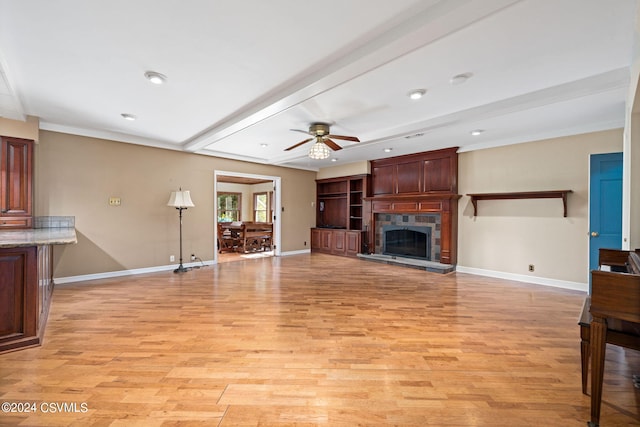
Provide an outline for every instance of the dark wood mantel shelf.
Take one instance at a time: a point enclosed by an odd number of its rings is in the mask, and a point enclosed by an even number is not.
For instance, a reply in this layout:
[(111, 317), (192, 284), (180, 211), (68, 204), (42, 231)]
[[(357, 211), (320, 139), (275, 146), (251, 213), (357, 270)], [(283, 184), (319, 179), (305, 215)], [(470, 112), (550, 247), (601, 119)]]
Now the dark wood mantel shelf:
[(572, 192), (572, 190), (552, 190), (550, 191), (541, 191), (519, 192), (493, 193), (482, 193), (466, 194), (471, 197), (471, 199), (474, 209), (474, 216), (477, 216), (477, 202), (480, 200), (494, 200), (517, 199), (530, 199), (553, 198), (561, 198), (563, 203), (564, 211), (564, 217), (567, 217), (567, 194)]

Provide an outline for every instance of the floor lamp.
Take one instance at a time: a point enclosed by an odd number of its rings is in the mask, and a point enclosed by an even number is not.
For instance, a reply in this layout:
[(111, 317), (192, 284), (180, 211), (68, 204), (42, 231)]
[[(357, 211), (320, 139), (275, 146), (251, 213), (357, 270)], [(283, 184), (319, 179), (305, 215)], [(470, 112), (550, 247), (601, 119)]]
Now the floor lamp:
[(173, 207), (179, 210), (180, 232), (180, 263), (178, 268), (174, 270), (174, 273), (179, 273), (188, 271), (190, 269), (183, 267), (182, 240), (182, 211), (187, 209), (189, 207), (193, 207), (195, 206), (191, 200), (189, 191), (184, 191), (180, 188), (178, 192), (172, 192), (169, 201), (167, 205)]

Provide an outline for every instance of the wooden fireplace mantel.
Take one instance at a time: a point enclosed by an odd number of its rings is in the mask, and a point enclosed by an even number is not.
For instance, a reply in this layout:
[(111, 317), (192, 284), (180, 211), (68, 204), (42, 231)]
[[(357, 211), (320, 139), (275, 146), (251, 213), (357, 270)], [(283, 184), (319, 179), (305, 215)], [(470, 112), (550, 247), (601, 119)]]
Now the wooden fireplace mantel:
[(540, 191), (518, 192), (490, 193), (479, 193), (467, 194), (471, 199), (472, 204), (474, 208), (474, 216), (477, 216), (477, 202), (480, 200), (495, 200), (518, 199), (531, 199), (554, 198), (561, 198), (563, 203), (564, 213), (564, 217), (567, 217), (567, 195), (573, 191), (571, 190), (551, 190), (549, 191)]
[(441, 245), (440, 262), (444, 264), (456, 264), (457, 257), (456, 253), (457, 229), (457, 215), (458, 199), (462, 196), (454, 193), (442, 193), (440, 194), (387, 195), (370, 197), (365, 200), (370, 204), (373, 216), (372, 221), (372, 225), (375, 229), (375, 214), (439, 214), (441, 223), (442, 234), (441, 235)]
[(445, 210), (449, 210), (447, 206), (448, 202), (459, 199), (462, 195), (449, 193), (441, 194), (400, 195), (389, 195), (369, 197), (365, 199), (371, 203), (372, 213), (409, 213), (432, 212), (437, 213)]
[(366, 200), (372, 203), (372, 209), (373, 213), (379, 213), (428, 212), (436, 212), (441, 210), (440, 202), (444, 200), (457, 200), (463, 195), (450, 193), (441, 193), (439, 194), (416, 194), (390, 195), (367, 197)]

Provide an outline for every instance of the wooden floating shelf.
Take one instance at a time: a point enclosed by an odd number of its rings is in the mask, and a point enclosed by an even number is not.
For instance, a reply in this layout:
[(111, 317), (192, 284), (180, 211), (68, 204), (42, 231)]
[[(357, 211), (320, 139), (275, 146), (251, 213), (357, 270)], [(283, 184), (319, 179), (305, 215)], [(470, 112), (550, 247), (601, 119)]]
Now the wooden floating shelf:
[(551, 191), (541, 191), (519, 192), (493, 193), (482, 193), (466, 194), (471, 197), (471, 199), (474, 209), (474, 216), (477, 216), (477, 202), (480, 200), (495, 200), (518, 199), (527, 199), (558, 198), (562, 199), (564, 210), (564, 217), (567, 217), (567, 195), (573, 191), (571, 190), (553, 190)]

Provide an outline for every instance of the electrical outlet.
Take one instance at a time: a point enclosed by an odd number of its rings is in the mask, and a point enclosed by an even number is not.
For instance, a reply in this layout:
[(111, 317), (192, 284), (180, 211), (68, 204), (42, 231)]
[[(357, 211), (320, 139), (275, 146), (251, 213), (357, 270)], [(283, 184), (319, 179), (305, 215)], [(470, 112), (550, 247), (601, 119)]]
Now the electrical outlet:
[(191, 254), (191, 261), (195, 261), (196, 259), (196, 258), (195, 254)]
[(171, 263), (172, 262), (175, 262), (175, 257), (174, 255), (170, 255), (169, 259)]
[(528, 268), (529, 272), (534, 272), (535, 270), (535, 266), (533, 264), (529, 264)]

